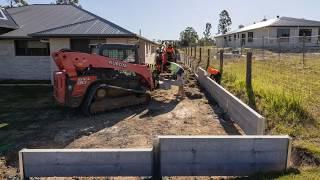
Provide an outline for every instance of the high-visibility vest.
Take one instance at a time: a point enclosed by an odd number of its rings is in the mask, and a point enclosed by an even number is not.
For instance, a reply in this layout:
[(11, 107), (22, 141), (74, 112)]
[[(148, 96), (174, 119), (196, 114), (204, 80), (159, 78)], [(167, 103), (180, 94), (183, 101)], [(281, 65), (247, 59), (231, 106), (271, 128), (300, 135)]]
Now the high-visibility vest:
[(168, 53), (174, 53), (174, 48), (167, 48), (166, 51)]
[(211, 74), (215, 75), (220, 74), (220, 71), (214, 68), (210, 67), (208, 69), (208, 73)]

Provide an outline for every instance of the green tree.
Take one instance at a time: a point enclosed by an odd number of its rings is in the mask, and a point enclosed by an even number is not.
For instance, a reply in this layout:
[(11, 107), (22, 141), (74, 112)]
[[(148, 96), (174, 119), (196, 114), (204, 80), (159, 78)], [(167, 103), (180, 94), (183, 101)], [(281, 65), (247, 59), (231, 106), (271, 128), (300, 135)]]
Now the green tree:
[(224, 10), (220, 13), (219, 17), (220, 16), (218, 28), (218, 34), (226, 34), (229, 30), (230, 32), (230, 26), (232, 25), (232, 21), (229, 15), (228, 11)]
[(79, 0), (56, 0), (56, 4), (70, 4), (74, 5), (79, 6)]
[(187, 27), (185, 30), (180, 33), (180, 41), (182, 46), (188, 46), (196, 44), (199, 38), (198, 34), (197, 33), (194, 29), (193, 27)]
[(206, 23), (205, 31), (203, 33), (204, 37), (200, 39), (198, 43), (200, 44), (198, 45), (205, 46), (212, 44), (211, 31), (212, 27), (211, 23)]
[(211, 35), (211, 30), (212, 26), (211, 23), (206, 23), (205, 31), (203, 32), (204, 38), (204, 39), (209, 40)]

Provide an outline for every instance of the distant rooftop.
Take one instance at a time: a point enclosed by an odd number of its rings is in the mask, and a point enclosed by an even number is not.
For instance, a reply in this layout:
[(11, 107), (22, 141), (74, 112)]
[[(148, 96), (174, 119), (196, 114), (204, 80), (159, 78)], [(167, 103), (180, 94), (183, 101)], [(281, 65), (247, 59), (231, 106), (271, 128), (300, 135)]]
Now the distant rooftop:
[(302, 19), (287, 17), (279, 17), (281, 18), (277, 18), (259, 22), (248, 26), (243, 27), (243, 28), (231, 31), (225, 34), (221, 34), (214, 36), (217, 37), (224, 36), (236, 33), (245, 32), (250, 30), (262, 28), (267, 27), (320, 27), (320, 21), (317, 21)]

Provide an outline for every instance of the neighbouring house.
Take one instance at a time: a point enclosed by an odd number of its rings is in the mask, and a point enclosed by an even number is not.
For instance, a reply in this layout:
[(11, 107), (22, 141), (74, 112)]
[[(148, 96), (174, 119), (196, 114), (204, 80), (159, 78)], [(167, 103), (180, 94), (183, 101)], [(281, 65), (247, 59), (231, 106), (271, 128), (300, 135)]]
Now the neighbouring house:
[(320, 21), (314, 21), (310, 20), (293, 18), (289, 17), (277, 17), (277, 18), (268, 20), (264, 20), (260, 22), (223, 34), (215, 36), (216, 44), (219, 47), (226, 47), (239, 48), (241, 47), (250, 48), (287, 49), (287, 50), (294, 49), (298, 49), (303, 47), (308, 48), (320, 48)]
[(114, 43), (139, 44), (139, 59), (140, 63), (147, 63), (152, 64), (155, 60), (155, 51), (158, 45), (151, 41), (127, 30), (111, 22), (81, 8), (71, 5), (38, 4), (20, 7), (4, 9), (0, 9), (0, 79), (46, 80), (50, 79), (55, 66), (49, 55), (53, 52), (65, 48), (83, 52), (89, 52), (89, 44), (104, 43)]

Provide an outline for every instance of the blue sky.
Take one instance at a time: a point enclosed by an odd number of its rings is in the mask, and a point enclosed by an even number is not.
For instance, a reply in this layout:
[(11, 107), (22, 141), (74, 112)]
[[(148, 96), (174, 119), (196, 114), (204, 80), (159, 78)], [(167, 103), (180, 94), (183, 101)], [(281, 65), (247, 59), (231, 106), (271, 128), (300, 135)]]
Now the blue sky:
[[(320, 4), (320, 0), (267, 0), (263, 1), (257, 0), (171, 0), (80, 0), (82, 7), (131, 31), (137, 33), (142, 29), (142, 35), (150, 39), (178, 39), (180, 32), (188, 26), (193, 26), (201, 37), (207, 21), (213, 25), (212, 34), (217, 32), (219, 13), (224, 9), (228, 10), (233, 22), (232, 28), (236, 28), (241, 24), (248, 25), (260, 20), (265, 16), (269, 19), (278, 16), (276, 15), (309, 19), (314, 20), (320, 20), (320, 15), (319, 10)], [(29, 3), (49, 3), (55, 0), (28, 0)], [(0, 0), (0, 4), (6, 3), (6, 0)]]

